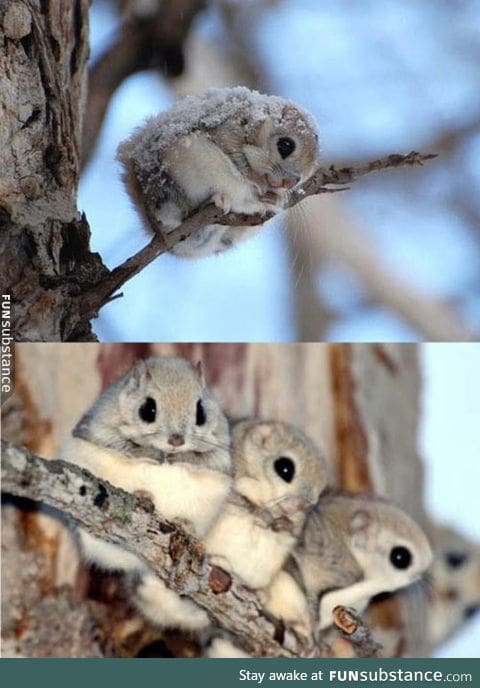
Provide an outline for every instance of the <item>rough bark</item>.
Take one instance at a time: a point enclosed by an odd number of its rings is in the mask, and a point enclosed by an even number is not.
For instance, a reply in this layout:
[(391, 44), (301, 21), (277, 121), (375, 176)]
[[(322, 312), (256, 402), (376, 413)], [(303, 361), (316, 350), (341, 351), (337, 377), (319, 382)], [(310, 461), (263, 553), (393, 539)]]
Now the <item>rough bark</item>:
[(3, 2), (0, 7), (0, 98), (4, 104), (0, 125), (0, 149), (2, 153), (0, 172), (0, 229), (1, 235), (0, 266), (3, 282), (2, 289), (12, 294), (14, 305), (14, 330), (18, 340), (92, 339), (89, 322), (78, 317), (78, 305), (72, 297), (72, 287), (62, 279), (73, 272), (79, 284), (90, 282), (93, 276), (104, 269), (99, 257), (88, 250), (89, 232), (87, 221), (75, 208), (78, 181), (82, 107), (85, 96), (85, 67), (88, 54), (88, 0), (70, 3), (59, 0), (20, 0), (16, 2)]
[(54, 584), (55, 551), (58, 543), (55, 539), (45, 537), (36, 520), (37, 514), (30, 510), (31, 504), (18, 508), (18, 504), (12, 503), (2, 507), (2, 635), (1, 656), (52, 657), (77, 657), (82, 656), (99, 657), (104, 656), (106, 648), (101, 648), (98, 641), (98, 630), (87, 601), (80, 600), (70, 587), (57, 588)]
[[(174, 523), (159, 520), (148, 500), (136, 497), (98, 479), (88, 472), (66, 462), (45, 460), (10, 444), (3, 443), (2, 486), (5, 493), (38, 501), (60, 511), (62, 518), (66, 516), (94, 533), (135, 553), (173, 590), (192, 599), (208, 610), (213, 623), (233, 634), (244, 648), (256, 656), (376, 656), (381, 646), (373, 639), (367, 626), (355, 613), (339, 606), (334, 611), (336, 629), (328, 632), (328, 643), (322, 643), (313, 651), (313, 639), (306, 643), (293, 634), (280, 622), (264, 612), (262, 594), (244, 588), (229, 573), (209, 564), (201, 545)], [(99, 642), (100, 629), (87, 604), (79, 602), (67, 588), (53, 594), (52, 575), (38, 569), (39, 558), (34, 556), (32, 551), (19, 549), (18, 543), (10, 543), (6, 551), (20, 557), (28, 572), (27, 598), (24, 594), (25, 576), (20, 581), (12, 575), (16, 567), (11, 565), (4, 569), (9, 587), (5, 608), (7, 612), (6, 636), (7, 650), (14, 654), (14, 647), (20, 645), (25, 656), (104, 656), (109, 644), (104, 638), (102, 651)], [(64, 635), (67, 619), (69, 626), (68, 640)], [(45, 585), (49, 594), (38, 592)]]

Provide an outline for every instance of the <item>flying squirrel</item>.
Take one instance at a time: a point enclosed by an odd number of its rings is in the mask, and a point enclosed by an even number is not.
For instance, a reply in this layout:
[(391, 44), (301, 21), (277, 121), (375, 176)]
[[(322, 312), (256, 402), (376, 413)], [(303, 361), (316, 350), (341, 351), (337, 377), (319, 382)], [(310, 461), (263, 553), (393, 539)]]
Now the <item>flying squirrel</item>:
[[(81, 419), (60, 449), (60, 458), (78, 465), (111, 484), (132, 493), (147, 494), (159, 515), (169, 520), (180, 522), (195, 536), (201, 538), (206, 534), (217, 517), (230, 491), (233, 471), (230, 454), (230, 434), (227, 420), (219, 404), (207, 386), (200, 366), (196, 367), (184, 359), (173, 357), (157, 357), (137, 361), (127, 373), (103, 392), (93, 406)], [(142, 613), (159, 625), (193, 628), (202, 627), (209, 623), (206, 613), (187, 598), (182, 598), (172, 591), (135, 555), (123, 547), (101, 540), (80, 527), (77, 532), (80, 548), (84, 559), (102, 569), (122, 571), (136, 579), (133, 601)], [(158, 598), (162, 597), (163, 616), (160, 620), (156, 611)], [(149, 611), (152, 596), (155, 604), (153, 619)]]
[(372, 597), (383, 592), (391, 592), (409, 585), (421, 577), (433, 561), (431, 547), (421, 528), (403, 510), (386, 500), (375, 496), (342, 493), (322, 495), (309, 517), (304, 530), (285, 568), (277, 575), (269, 589), (266, 607), (272, 614), (282, 619), (300, 634), (308, 637), (312, 632), (316, 635), (333, 624), (332, 610), (338, 605), (351, 607), (359, 613), (364, 611)]
[[(286, 207), (290, 192), (310, 177), (318, 165), (319, 152), (316, 124), (312, 116), (291, 101), (277, 96), (260, 94), (245, 87), (208, 89), (202, 96), (188, 96), (177, 102), (170, 110), (150, 118), (119, 146), (117, 155), (123, 167), (123, 177), (127, 190), (149, 231), (154, 233), (160, 230), (168, 244), (168, 234), (205, 202), (212, 202), (224, 213), (259, 214), (276, 213)], [(170, 248), (175, 255), (191, 259), (224, 251), (260, 230), (261, 225), (251, 227), (214, 224), (198, 228)]]
[(462, 534), (446, 526), (431, 526), (430, 531), (435, 555), (430, 577), (430, 587), (428, 591), (428, 635), (431, 646), (435, 647), (446, 640), (468, 620), (480, 611), (480, 545)]
[(232, 491), (225, 504), (219, 517), (205, 539), (206, 550), (212, 562), (233, 572), (247, 586), (253, 589), (265, 588), (281, 568), (300, 535), (307, 517), (327, 483), (327, 470), (323, 456), (311, 440), (295, 427), (283, 422), (251, 419), (235, 423), (232, 432), (232, 453), (235, 472)]

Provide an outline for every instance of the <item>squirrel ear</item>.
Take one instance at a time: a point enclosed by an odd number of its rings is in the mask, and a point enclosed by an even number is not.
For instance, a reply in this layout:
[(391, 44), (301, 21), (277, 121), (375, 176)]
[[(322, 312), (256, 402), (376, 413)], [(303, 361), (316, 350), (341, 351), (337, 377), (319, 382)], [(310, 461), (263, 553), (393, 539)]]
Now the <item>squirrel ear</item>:
[(202, 363), (203, 362), (199, 361), (194, 366), (198, 376), (199, 379), (203, 384), (205, 381), (203, 369)]
[(348, 527), (349, 533), (355, 536), (359, 536), (366, 535), (370, 525), (372, 518), (370, 514), (365, 510), (359, 509), (355, 511), (349, 522)]
[(272, 117), (268, 117), (257, 126), (253, 133), (252, 140), (253, 143), (262, 149), (264, 149), (270, 137), (274, 131), (275, 127)]
[(259, 447), (263, 447), (272, 433), (272, 429), (270, 425), (266, 423), (259, 422), (252, 427), (251, 434), (252, 441)]
[(147, 381), (150, 377), (150, 372), (148, 367), (144, 359), (138, 359), (135, 363), (131, 369), (127, 381), (125, 389), (129, 391), (135, 391), (140, 387), (142, 383)]
[(138, 393), (151, 377), (150, 369), (144, 359), (139, 359), (133, 366), (127, 374), (125, 378), (119, 394), (119, 407), (121, 416), (126, 419), (129, 419), (131, 414), (131, 404), (138, 402)]

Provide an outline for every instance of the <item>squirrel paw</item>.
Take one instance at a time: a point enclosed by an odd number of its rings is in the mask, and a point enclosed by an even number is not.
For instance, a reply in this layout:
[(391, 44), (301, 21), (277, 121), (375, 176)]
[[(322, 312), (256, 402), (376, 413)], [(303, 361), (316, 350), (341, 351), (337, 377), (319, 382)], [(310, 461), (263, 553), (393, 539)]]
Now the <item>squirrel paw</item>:
[(231, 200), (230, 196), (226, 193), (222, 192), (216, 192), (212, 195), (210, 200), (214, 203), (216, 207), (222, 210), (223, 214), (229, 214), (231, 207)]

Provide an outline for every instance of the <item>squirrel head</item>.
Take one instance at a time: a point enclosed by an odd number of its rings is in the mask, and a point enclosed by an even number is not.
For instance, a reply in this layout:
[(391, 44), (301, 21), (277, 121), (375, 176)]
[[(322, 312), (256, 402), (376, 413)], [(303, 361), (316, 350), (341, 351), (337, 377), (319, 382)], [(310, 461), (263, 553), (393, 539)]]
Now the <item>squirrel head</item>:
[(480, 545), (466, 537), (461, 533), (444, 526), (433, 526), (431, 532), (435, 555), (430, 578), (431, 588), (429, 592), (430, 611), (429, 620), (429, 633), (433, 643), (439, 643), (467, 619), (480, 612)]
[(392, 591), (410, 584), (420, 578), (431, 565), (433, 554), (426, 536), (417, 523), (400, 508), (379, 498), (359, 498), (357, 503), (353, 500), (348, 508), (347, 527), (351, 550), (364, 573), (365, 577), (385, 580), (385, 592)]
[[(172, 455), (190, 451), (200, 453), (221, 449), (228, 453), (229, 434), (227, 421), (219, 404), (206, 384), (200, 364), (196, 366), (181, 358), (171, 357), (157, 357), (137, 361), (127, 374), (114, 385), (115, 393), (111, 388), (104, 393), (102, 421), (105, 425), (109, 418), (122, 436), (140, 447), (147, 447)], [(109, 400), (113, 398), (117, 399), (114, 410)]]
[(271, 115), (253, 129), (249, 135), (249, 140), (243, 147), (244, 154), (257, 179), (262, 179), (267, 190), (281, 195), (300, 184), (310, 177), (315, 170), (319, 163), (319, 155), (318, 138), (312, 118), (301, 111), (291, 103), (287, 102), (282, 109), (280, 116)]
[(317, 501), (327, 482), (327, 473), (325, 461), (319, 451), (308, 438), (295, 427), (279, 421), (263, 421), (247, 420), (235, 424), (232, 433), (232, 443), (235, 473), (235, 488), (258, 506), (265, 508), (276, 518), (286, 517), (295, 525), (298, 519), (303, 523), (308, 511)]

